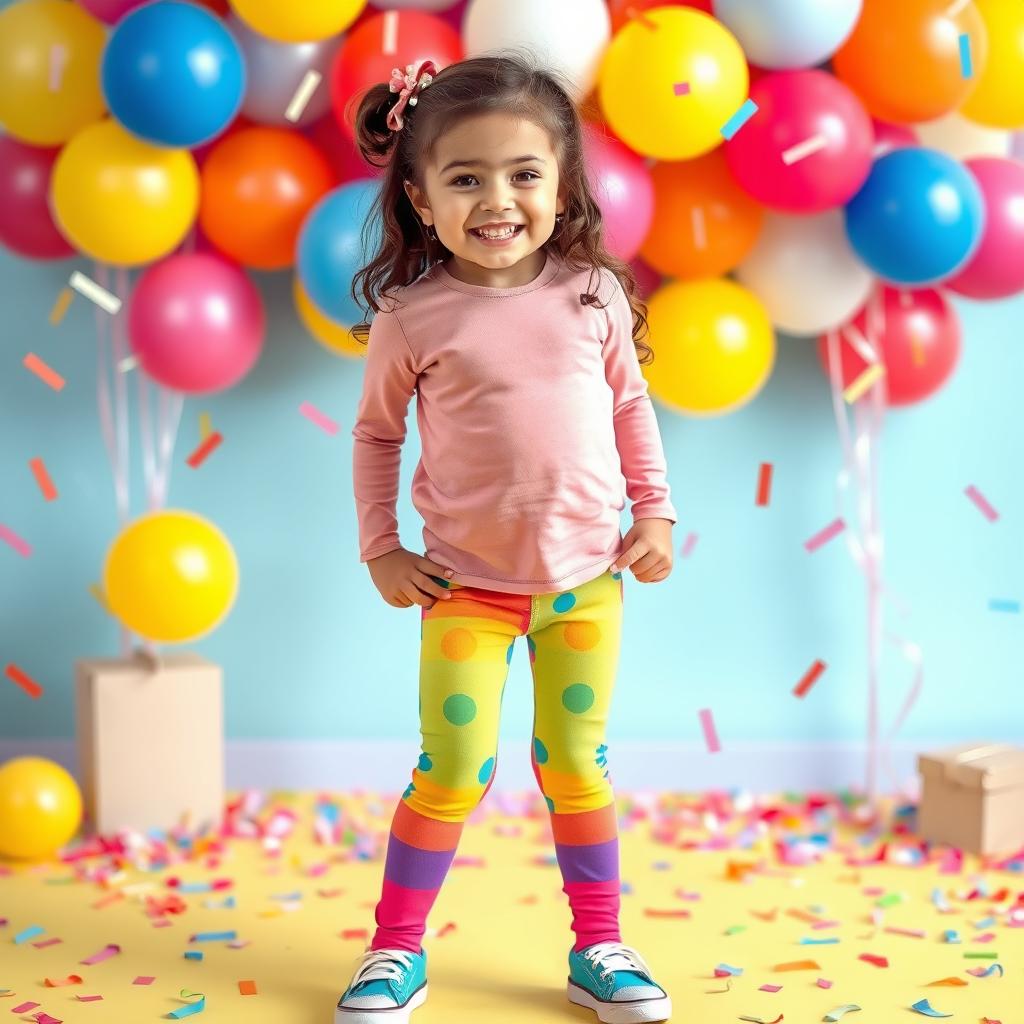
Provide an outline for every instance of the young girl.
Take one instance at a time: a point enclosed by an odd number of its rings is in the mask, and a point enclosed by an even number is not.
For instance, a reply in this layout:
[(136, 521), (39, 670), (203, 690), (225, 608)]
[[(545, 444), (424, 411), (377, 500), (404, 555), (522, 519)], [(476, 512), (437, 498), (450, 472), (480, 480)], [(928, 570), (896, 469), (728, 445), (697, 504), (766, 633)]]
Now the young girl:
[[(603, 247), (601, 215), (585, 176), (581, 119), (560, 76), (510, 55), (472, 58), (436, 71), (429, 60), (409, 66), (362, 97), (355, 123), (363, 157), (385, 168), (372, 212), (383, 227), (378, 254), (352, 282), (376, 313), (369, 329), (363, 390), (354, 431), (353, 470), (361, 557), (383, 599), (394, 607), (422, 606), (419, 686), (422, 752), (392, 820), (374, 937), (336, 1007), (335, 1024), (405, 1021), (427, 996), (424, 924), (456, 852), (464, 822), (494, 782), (501, 700), (516, 637), (526, 636), (535, 690), (532, 766), (547, 805), (576, 941), (569, 952), (568, 998), (611, 1023), (668, 1020), (672, 1005), (641, 956), (620, 937), (617, 820), (604, 739), (620, 644), (624, 567), (643, 583), (663, 581), (671, 572), (673, 510), (663, 451), (637, 350), (650, 362), (651, 350), (635, 339), (647, 324), (630, 269)], [(425, 555), (401, 547), (395, 513), (407, 407), (414, 392), (423, 453), (412, 482), (412, 501), (424, 520)], [(624, 484), (634, 522), (624, 539), (620, 532)]]

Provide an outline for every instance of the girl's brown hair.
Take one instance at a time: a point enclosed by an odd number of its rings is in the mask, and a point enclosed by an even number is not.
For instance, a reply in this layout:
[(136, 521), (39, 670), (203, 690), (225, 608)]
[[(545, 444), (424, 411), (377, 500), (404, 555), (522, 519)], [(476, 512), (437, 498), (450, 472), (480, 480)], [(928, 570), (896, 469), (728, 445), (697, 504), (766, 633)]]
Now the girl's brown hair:
[[(359, 99), (354, 121), (356, 142), (365, 161), (383, 170), (378, 191), (362, 230), (362, 252), (370, 252), (370, 232), (374, 221), (382, 225), (376, 254), (353, 276), (352, 297), (362, 307), (380, 312), (379, 298), (411, 283), (450, 252), (436, 237), (430, 238), (402, 185), (407, 180), (424, 189), (422, 172), (440, 135), (465, 118), (497, 112), (528, 120), (547, 131), (558, 162), (560, 192), (565, 198), (565, 215), (544, 247), (553, 250), (574, 271), (591, 270), (591, 279), (601, 266), (612, 272), (623, 288), (633, 312), (633, 339), (641, 363), (653, 362), (653, 350), (640, 339), (647, 333), (647, 307), (640, 298), (634, 274), (627, 263), (609, 253), (604, 244), (602, 215), (589, 186), (585, 167), (582, 119), (571, 97), (572, 87), (557, 70), (536, 66), (527, 54), (510, 49), (499, 55), (473, 57), (442, 68), (428, 86), (416, 92), (417, 104), (405, 106), (403, 129), (393, 133), (386, 124), (387, 113), (400, 97), (386, 82), (373, 85)], [(352, 328), (353, 337), (365, 345), (369, 336), (369, 322), (365, 320)], [(588, 291), (580, 295), (581, 304), (603, 307), (595, 293)]]

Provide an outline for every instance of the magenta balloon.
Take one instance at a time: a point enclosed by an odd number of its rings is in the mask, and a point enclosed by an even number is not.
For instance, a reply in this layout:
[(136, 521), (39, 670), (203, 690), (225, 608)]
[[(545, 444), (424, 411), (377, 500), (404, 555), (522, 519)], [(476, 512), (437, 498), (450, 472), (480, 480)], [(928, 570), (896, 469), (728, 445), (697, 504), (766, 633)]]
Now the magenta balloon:
[(48, 203), (49, 184), (53, 165), (60, 151), (60, 147), (46, 148), (32, 146), (3, 136), (0, 140), (0, 243), (19, 255), (37, 259), (57, 259), (74, 255), (76, 251), (60, 233), (53, 220)]
[(1024, 165), (1016, 160), (997, 157), (979, 157), (966, 160), (965, 165), (979, 184), (983, 197), (986, 213), (981, 241), (973, 256), (959, 274), (944, 283), (944, 287), (970, 298), (984, 300), (1004, 298), (1024, 289)]
[(261, 351), (265, 329), (265, 314), (260, 294), (242, 269), (212, 252), (178, 253), (145, 269), (129, 301), (128, 330), (131, 347), (139, 357), (143, 370), (162, 385), (187, 393), (207, 393), (223, 390), (235, 384), (253, 367)]
[(584, 148), (589, 184), (603, 217), (605, 245), (612, 254), (627, 262), (637, 254), (650, 228), (654, 211), (654, 187), (644, 159), (615, 138), (599, 135), (592, 125), (584, 125)]
[(629, 261), (630, 266), (636, 278), (638, 289), (641, 297), (645, 302), (662, 284), (664, 279), (662, 274), (638, 256)]
[[(832, 74), (816, 69), (773, 72), (762, 77), (750, 87), (750, 97), (759, 109), (724, 146), (728, 163), (739, 183), (750, 195), (772, 209), (807, 215), (845, 204), (860, 188), (870, 172), (874, 139), (871, 119), (856, 95)], [(793, 147), (824, 140), (823, 147), (800, 157)]]
[(80, 5), (94, 16), (109, 24), (113, 24), (130, 11), (140, 6), (149, 0), (79, 0)]
[(875, 159), (894, 149), (910, 146), (918, 146), (922, 144), (910, 126), (890, 123), (876, 119), (872, 119), (875, 140), (873, 150), (873, 155)]

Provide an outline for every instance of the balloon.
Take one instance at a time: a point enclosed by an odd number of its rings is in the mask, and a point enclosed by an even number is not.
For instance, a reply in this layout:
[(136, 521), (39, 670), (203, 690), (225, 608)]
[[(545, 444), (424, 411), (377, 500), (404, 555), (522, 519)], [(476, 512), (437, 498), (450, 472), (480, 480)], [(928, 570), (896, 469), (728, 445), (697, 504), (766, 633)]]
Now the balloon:
[[(747, 97), (748, 73), (744, 54), (736, 38), (714, 18), (694, 9), (659, 6), (645, 13), (643, 21), (631, 20), (615, 35), (603, 58), (598, 81), (600, 104), (610, 127), (633, 151), (663, 160), (680, 160), (702, 155), (722, 143), (721, 127), (737, 112)], [(680, 83), (688, 84), (688, 92), (677, 96), (675, 86)]]
[(872, 123), (875, 142), (872, 155), (876, 158), (893, 149), (908, 146), (916, 146), (920, 144), (914, 130), (903, 125), (896, 125), (873, 118)]
[(412, 9), (436, 13), (454, 6), (457, 0), (370, 0), (370, 6), (384, 10), (395, 10)]
[(899, 123), (933, 120), (959, 107), (975, 85), (962, 74), (959, 37), (967, 34), (975, 77), (985, 68), (989, 39), (982, 20), (974, 4), (950, 3), (946, 0), (864, 0), (862, 14), (849, 38), (836, 52), (832, 61), (835, 74), (853, 90), (870, 113), (883, 120)]
[[(369, 261), (369, 254), (362, 250), (361, 233), (379, 189), (378, 181), (365, 179), (351, 182), (332, 190), (313, 208), (302, 228), (297, 247), (297, 271), (305, 292), (322, 314), (339, 324), (350, 326), (362, 321), (366, 305), (354, 301), (350, 293), (354, 274)], [(381, 231), (378, 221), (370, 221), (370, 253), (375, 252), (380, 243)]]
[(333, 183), (333, 176), (326, 158), (308, 139), (293, 130), (250, 126), (220, 141), (209, 154), (202, 169), (202, 193), (198, 220), (204, 232), (219, 249), (242, 264), (265, 270), (281, 269), (294, 264), (296, 239), (308, 212)]
[(847, 239), (842, 210), (831, 210), (815, 216), (792, 216), (769, 214), (757, 243), (750, 254), (736, 270), (736, 279), (754, 293), (764, 303), (774, 327), (785, 333), (800, 336), (816, 335), (848, 321), (865, 303), (871, 290), (874, 277), (856, 257)]
[(335, 322), (322, 314), (308, 297), (297, 274), (293, 279), (293, 299), (301, 321), (316, 341), (335, 354), (353, 357), (365, 357), (367, 350), (367, 345), (360, 343), (353, 337), (349, 328)]
[(974, 5), (984, 24), (988, 34), (988, 58), (983, 66), (974, 66), (975, 87), (959, 110), (965, 117), (985, 125), (1006, 129), (1018, 129), (1024, 126), (1024, 90), (1020, 89), (1024, 77), (1024, 9), (1021, 5), (1000, 0), (974, 0)]
[(111, 25), (117, 22), (130, 11), (136, 9), (149, 0), (78, 0), (79, 4), (87, 10), (94, 16)]
[[(865, 181), (871, 168), (873, 140), (871, 121), (855, 95), (827, 71), (811, 70), (772, 72), (751, 87), (751, 97), (759, 108), (757, 114), (724, 145), (726, 158), (737, 181), (754, 199), (783, 212), (811, 214), (847, 203)], [(820, 148), (801, 157), (792, 153), (793, 148), (811, 140), (824, 140)]]
[(585, 161), (590, 188), (601, 211), (604, 224), (605, 245), (612, 254), (627, 262), (636, 254), (651, 224), (654, 208), (654, 190), (649, 172), (643, 160), (615, 138), (605, 137), (593, 129), (584, 129)]
[(102, 116), (105, 107), (99, 81), (99, 62), (104, 43), (103, 26), (74, 4), (63, 0), (21, 0), (0, 11), (0, 119), (7, 134), (33, 145), (51, 146), (65, 142), (80, 130)]
[(193, 641), (213, 630), (228, 613), (237, 595), (238, 567), (234, 552), (227, 539), (213, 524), (197, 514), (181, 510), (155, 510), (136, 519), (124, 527), (109, 548), (103, 569), (104, 591), (109, 607), (126, 627), (151, 641), (166, 643)]
[(54, 166), (51, 188), (52, 207), (59, 229), (70, 241), (94, 259), (115, 265), (132, 266), (163, 257), (180, 244), (194, 221), (199, 202), (199, 179), (193, 158), (187, 151), (159, 148), (139, 140), (114, 120), (103, 120), (84, 128), (61, 151)]
[[(419, 11), (402, 11), (395, 14), (379, 13), (363, 21), (346, 36), (335, 58), (331, 72), (330, 93), (335, 116), (342, 129), (350, 138), (354, 138), (353, 119), (361, 96), (371, 85), (390, 82), (392, 68), (398, 66), (404, 71), (405, 65), (428, 59), (434, 62), (438, 70), (461, 59), (463, 52), (460, 36), (452, 27), (439, 18)], [(403, 54), (400, 62), (396, 57), (397, 52)], [(393, 47), (386, 41), (393, 40)]]
[(712, 14), (712, 0), (608, 0), (609, 11), (611, 18), (611, 27), (613, 35), (619, 31), (625, 24), (643, 14), (652, 8), (666, 6), (682, 6), (696, 9), (708, 14)]
[(232, 386), (248, 373), (260, 356), (265, 330), (265, 316), (260, 293), (241, 269), (213, 253), (179, 253), (145, 269), (132, 294), (128, 310), (128, 331), (130, 344), (148, 375), (169, 388), (192, 394), (217, 392)]
[(924, 122), (915, 125), (915, 131), (922, 145), (944, 152), (958, 160), (965, 160), (971, 157), (986, 156), (1006, 157), (1010, 150), (1010, 132), (1000, 129), (995, 129), (977, 124), (954, 112), (934, 121)]
[(61, 766), (46, 758), (26, 756), (9, 760), (0, 767), (0, 855), (34, 861), (54, 859), (59, 850), (77, 834), (82, 820), (82, 796), (75, 779)]
[(363, 159), (353, 139), (342, 131), (333, 115), (329, 113), (305, 130), (304, 134), (323, 153), (331, 167), (334, 177), (333, 186), (359, 178), (378, 177), (384, 173), (384, 168), (370, 164)]
[(341, 42), (341, 35), (314, 42), (290, 43), (276, 42), (254, 31), (241, 19), (233, 15), (227, 19), (228, 28), (237, 40), (244, 58), (248, 84), (241, 107), (243, 114), (255, 122), (279, 126), (297, 125), (306, 127), (321, 118), (330, 108), (330, 91), (321, 84), (314, 90), (296, 121), (290, 121), (285, 115), (307, 72), (314, 71), (325, 79)]
[(635, 257), (629, 264), (636, 278), (639, 293), (642, 299), (646, 300), (661, 287), (664, 279), (660, 273), (639, 257)]
[(707, 278), (666, 284), (649, 301), (648, 319), (655, 359), (641, 368), (654, 397), (685, 413), (698, 415), (728, 413), (747, 403), (761, 389), (771, 373), (775, 357), (775, 339), (766, 309), (752, 292), (730, 280)]
[(58, 148), (41, 148), (27, 145), (9, 137), (1, 137), (0, 142), (0, 243), (19, 255), (36, 259), (56, 259), (74, 255), (75, 251), (57, 229), (49, 209), (48, 196), (53, 165), (59, 152)]
[(969, 159), (965, 165), (980, 186), (985, 208), (985, 224), (978, 248), (960, 272), (943, 284), (951, 290), (972, 299), (996, 299), (1011, 296), (1024, 289), (1024, 165), (1015, 160), (992, 157)]
[(232, 8), (252, 29), (271, 39), (283, 42), (305, 42), (322, 40), (340, 33), (352, 23), (363, 8), (365, 0), (303, 0), (291, 3), (280, 0), (232, 0)]
[(129, 130), (147, 142), (174, 147), (196, 146), (220, 134), (238, 113), (246, 83), (245, 65), (237, 43), (218, 17), (194, 3), (183, 0), (156, 0), (128, 14), (114, 28), (102, 58), (102, 82), (104, 95), (112, 114)]
[(793, 69), (806, 68), (825, 62), (849, 36), (860, 15), (862, 0), (714, 0), (713, 13), (739, 40), (749, 61), (767, 69)]
[(846, 207), (846, 229), (855, 251), (866, 264), (880, 276), (894, 283), (910, 285), (934, 284), (955, 274), (968, 260), (979, 244), (984, 224), (984, 205), (979, 186), (967, 169), (947, 155), (922, 147), (907, 147), (887, 153), (876, 161), (867, 182)]
[(560, 0), (556, 3), (545, 0), (471, 0), (466, 12), (462, 33), (467, 57), (472, 57), (509, 48), (518, 48), (540, 52), (546, 65), (560, 71), (575, 89), (574, 100), (580, 100), (594, 85), (603, 54), (611, 37), (610, 20), (605, 0)]
[(739, 186), (728, 167), (723, 149), (718, 149), (692, 160), (655, 164), (651, 171), (655, 197), (655, 216), (640, 250), (644, 259), (665, 276), (681, 278), (719, 276), (733, 269), (749, 252), (761, 231), (764, 209)]
[[(876, 343), (886, 373), (881, 379), (888, 406), (905, 406), (919, 401), (935, 393), (950, 376), (958, 361), (961, 347), (959, 322), (955, 311), (939, 292), (931, 289), (905, 291), (884, 286), (876, 337), (867, 336), (868, 308), (863, 309), (851, 324), (857, 332)], [(848, 328), (840, 331), (840, 361), (843, 389), (853, 384), (869, 364), (846, 339)], [(827, 335), (819, 341), (819, 357), (827, 375), (830, 365)]]

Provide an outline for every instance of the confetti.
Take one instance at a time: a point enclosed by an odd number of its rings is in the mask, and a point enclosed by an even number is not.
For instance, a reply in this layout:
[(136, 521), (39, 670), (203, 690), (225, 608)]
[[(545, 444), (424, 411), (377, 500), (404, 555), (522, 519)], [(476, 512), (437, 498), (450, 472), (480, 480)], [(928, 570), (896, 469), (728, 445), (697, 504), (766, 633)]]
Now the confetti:
[(861, 1009), (857, 1004), (846, 1004), (826, 1014), (822, 1019), (827, 1022), (835, 1022), (840, 1020), (846, 1013), (860, 1011)]
[(304, 402), (300, 405), (299, 412), (310, 420), (326, 432), (333, 435), (337, 433), (339, 428), (337, 423), (324, 414), (309, 402)]
[(924, 930), (900, 928), (891, 926), (884, 929), (886, 933), (921, 939), (927, 938), (927, 934)]
[[(926, 987), (960, 987), (968, 985), (963, 979), (956, 977), (949, 977), (928, 983)], [(973, 973), (969, 971), (968, 973)]]
[(137, 368), (139, 364), (139, 358), (135, 355), (131, 355), (119, 361), (117, 365), (117, 370), (123, 374)]
[(727, 975), (732, 976), (741, 976), (744, 968), (734, 967), (724, 963), (720, 963), (715, 969), (715, 976), (718, 977)]
[(995, 522), (1000, 515), (974, 485), (968, 485), (965, 489), (964, 493), (978, 508), (982, 513), (990, 522)]
[(804, 697), (825, 670), (827, 665), (820, 660), (816, 660), (798, 683), (793, 692), (796, 697), (800, 698)]
[(251, 980), (240, 980), (238, 983), (239, 991), (241, 995), (258, 995), (255, 981)]
[(764, 991), (770, 993), (776, 993), (782, 990), (783, 986), (777, 985), (766, 984), (759, 987), (759, 991)]
[(30, 352), (23, 358), (23, 365), (37, 376), (55, 391), (60, 391), (65, 385), (65, 379), (35, 354)]
[(788, 166), (805, 158), (826, 147), (828, 143), (827, 136), (818, 133), (782, 152), (782, 162)]
[(933, 1017), (949, 1017), (954, 1015), (945, 1013), (938, 1011), (931, 1007), (927, 999), (923, 999), (911, 1006), (912, 1009), (921, 1014)]
[(812, 938), (802, 937), (799, 941), (799, 945), (820, 945), (837, 944), (841, 941), (838, 937), (820, 938)]
[(121, 309), (121, 300), (81, 272), (76, 271), (71, 274), (69, 282), (70, 286), (111, 315), (116, 315)]
[(59, 92), (68, 54), (67, 48), (61, 44), (53, 44), (50, 49), (49, 76), (49, 92)]
[(770, 463), (762, 463), (760, 466), (756, 501), (756, 505), (762, 507), (768, 506), (770, 499), (770, 494), (773, 470), (773, 465)]
[(210, 413), (204, 412), (199, 415), (199, 425), (200, 439), (205, 440), (212, 432), (212, 423)]
[(134, 979), (133, 984), (136, 985), (151, 985), (156, 978), (152, 976), (139, 976)]
[(689, 910), (683, 909), (668, 909), (644, 908), (643, 912), (645, 916), (660, 918), (690, 918), (691, 914)]
[(36, 936), (44, 933), (45, 929), (37, 925), (31, 925), (15, 936), (13, 940), (14, 944), (21, 944)]
[(180, 1019), (203, 1011), (205, 1007), (205, 997), (202, 993), (192, 992), (184, 988), (180, 990), (179, 998), (188, 999), (198, 996), (196, 1001), (186, 1006), (170, 1012), (167, 1016), (172, 1019)]
[(45, 500), (50, 501), (55, 500), (58, 495), (44, 463), (41, 458), (36, 457), (30, 460), (29, 465)]
[(201, 951), (186, 951), (184, 954), (184, 958), (189, 960), (200, 961), (204, 960), (204, 953)]
[(219, 431), (213, 431), (186, 460), (187, 464), (192, 468), (198, 468), (211, 452), (223, 442), (223, 438)]
[(777, 1024), (784, 1020), (784, 1015), (780, 1014), (774, 1021), (767, 1021), (762, 1018), (750, 1016), (740, 1016), (739, 1019), (743, 1021), (751, 1022), (751, 1024)]
[(995, 952), (989, 951), (984, 952), (980, 951), (968, 951), (963, 954), (965, 959), (976, 959), (997, 960), (999, 955)]
[(1020, 603), (1018, 600), (1010, 599), (994, 598), (989, 601), (989, 610), (1001, 612), (1016, 613), (1020, 613)]
[(310, 99), (322, 80), (322, 76), (320, 72), (314, 69), (308, 69), (286, 110), (285, 115), (286, 119), (294, 123), (299, 120)]
[(736, 113), (731, 117), (721, 129), (721, 133), (726, 140), (731, 140), (740, 129), (758, 110), (757, 104), (751, 99), (747, 98)]
[(716, 753), (721, 750), (721, 746), (717, 733), (711, 709), (703, 709), (699, 711), (699, 716), (706, 744), (710, 753)]
[(696, 205), (691, 208), (691, 225), (693, 230), (694, 246), (699, 250), (703, 250), (707, 248), (707, 243), (706, 220), (703, 207)]
[[(43, 693), (43, 688), (29, 676), (14, 664), (8, 664), (5, 669), (5, 673), (14, 683), (22, 688), (28, 695), (34, 699), (38, 699)], [(43, 931), (40, 927), (39, 932)]]
[(973, 74), (970, 44), (970, 38), (968, 34), (962, 33), (959, 37), (959, 49), (962, 78), (971, 78)]
[(683, 558), (688, 557), (696, 544), (698, 537), (696, 533), (690, 532), (686, 538), (679, 555)]
[(994, 963), (984, 968), (978, 968), (968, 969), (967, 972), (975, 977), (982, 978), (987, 977), (998, 971), (1000, 976), (1004, 976), (1004, 970), (1001, 964)]
[(121, 947), (115, 944), (108, 944), (102, 950), (83, 960), (78, 962), (82, 964), (91, 965), (102, 962), (121, 952)]
[(883, 909), (904, 903), (907, 897), (905, 893), (895, 891), (886, 894), (877, 900), (876, 906)]
[(820, 966), (816, 961), (810, 960), (801, 960), (776, 965), (773, 969), (776, 972), (783, 972), (805, 970), (821, 970)]
[(68, 287), (64, 287), (59, 294), (49, 315), (49, 321), (51, 325), (58, 326), (63, 319), (74, 297), (74, 292)]
[(231, 941), (237, 939), (237, 932), (233, 930), (229, 931), (196, 933), (190, 937), (189, 942), (218, 941)]
[(705, 994), (725, 994), (731, 991), (731, 977), (726, 979), (725, 988), (710, 990), (705, 990)]
[(843, 392), (843, 398), (849, 404), (853, 404), (879, 380), (885, 375), (885, 366), (880, 363), (875, 363), (864, 370)]
[(674, 84), (673, 87), (674, 95), (678, 97), (689, 94), (690, 90), (689, 82), (679, 82)]
[(886, 957), (869, 954), (862, 954), (857, 958), (880, 968), (886, 968), (889, 966), (889, 962)]
[(50, 978), (44, 978), (44, 985), (51, 987), (58, 987), (76, 984), (83, 984), (83, 979), (78, 975), (71, 975), (58, 981)]
[(810, 554), (835, 537), (845, 529), (846, 525), (843, 517), (838, 517), (816, 534), (804, 542), (804, 547)]
[(832, 981), (822, 978), (818, 978), (816, 984), (818, 988), (825, 989), (830, 989), (834, 983)]

